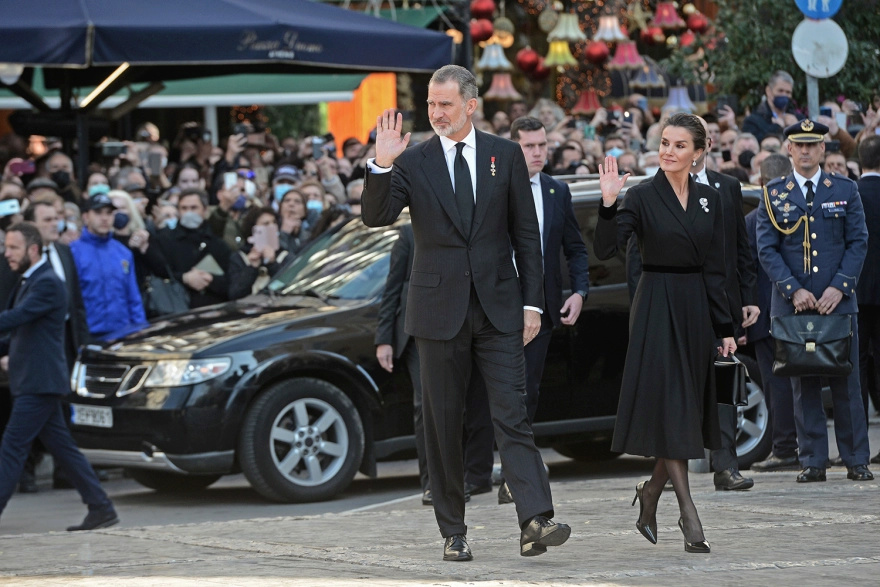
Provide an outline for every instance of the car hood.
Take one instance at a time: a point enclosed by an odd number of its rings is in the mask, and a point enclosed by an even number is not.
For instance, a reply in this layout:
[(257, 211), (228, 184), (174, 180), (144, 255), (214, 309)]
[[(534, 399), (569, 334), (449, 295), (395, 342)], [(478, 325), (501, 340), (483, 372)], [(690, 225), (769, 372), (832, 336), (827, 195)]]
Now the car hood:
[[(276, 327), (284, 327), (286, 339), (320, 334), (321, 328), (316, 332), (310, 325), (310, 318), (323, 318), (330, 314), (349, 310), (350, 305), (339, 306), (326, 303), (316, 297), (300, 296), (278, 296), (254, 295), (237, 301), (205, 307), (154, 321), (146, 328), (105, 343), (102, 348), (90, 347), (89, 350), (122, 356), (158, 353), (166, 356), (171, 355), (189, 356), (222, 346), (227, 346), (234, 339), (246, 339), (255, 333)], [(242, 347), (247, 349), (247, 343), (242, 340)]]

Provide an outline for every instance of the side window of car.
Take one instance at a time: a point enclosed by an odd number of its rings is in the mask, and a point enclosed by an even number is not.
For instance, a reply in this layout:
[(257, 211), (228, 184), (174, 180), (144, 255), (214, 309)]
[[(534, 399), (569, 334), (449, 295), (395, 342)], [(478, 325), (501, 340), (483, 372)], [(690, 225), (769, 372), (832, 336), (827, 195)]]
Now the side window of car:
[(622, 284), (626, 284), (626, 276), (625, 255), (619, 254), (607, 260), (599, 260), (595, 255), (593, 249), (593, 240), (598, 218), (598, 198), (584, 198), (574, 204), (575, 212), (589, 256), (590, 287)]

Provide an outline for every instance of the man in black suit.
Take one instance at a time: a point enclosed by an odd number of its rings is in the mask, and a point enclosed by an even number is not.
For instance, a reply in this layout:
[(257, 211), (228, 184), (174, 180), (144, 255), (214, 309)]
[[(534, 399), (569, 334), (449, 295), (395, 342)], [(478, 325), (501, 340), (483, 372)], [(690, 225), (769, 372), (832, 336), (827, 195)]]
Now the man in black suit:
[(435, 72), (428, 86), (428, 115), (437, 136), (407, 150), (410, 134), (402, 135), (403, 116), (387, 109), (377, 120), (376, 158), (370, 161), (362, 201), (362, 218), (368, 226), (390, 225), (408, 205), (414, 231), (415, 249), (405, 328), (417, 340), (421, 364), (427, 453), (436, 516), (444, 542), (444, 561), (473, 560), (466, 538), (461, 432), (466, 392), (474, 361), (485, 379), (496, 440), (507, 480), (514, 495), (521, 532), (521, 555), (535, 556), (568, 540), (570, 527), (551, 521), (554, 513), (547, 474), (533, 438), (524, 402), (525, 374), (523, 347), (538, 334), (544, 303), (539, 229), (522, 151), (516, 143), (474, 130), (471, 118), (477, 107), (477, 87), (473, 74), (458, 66), (448, 65)]
[[(858, 149), (863, 171), (858, 183), (858, 189), (864, 207), (866, 224), (868, 231), (868, 244), (867, 253), (857, 285), (859, 349), (861, 391), (867, 415), (869, 382), (868, 371), (869, 363), (868, 358), (869, 352), (873, 352), (875, 370), (880, 368), (880, 136), (874, 135), (861, 140)], [(880, 465), (880, 451), (869, 462)]]
[[(711, 186), (720, 192), (724, 215), (724, 242), (727, 272), (726, 289), (732, 322), (741, 325), (738, 336), (744, 333), (743, 329), (753, 326), (761, 311), (757, 308), (756, 279), (756, 270), (751, 256), (745, 223), (740, 183), (733, 177), (706, 169), (705, 158), (711, 147), (711, 139), (707, 139), (707, 148), (696, 162), (691, 171), (696, 182)], [(711, 452), (711, 463), (715, 472), (713, 480), (716, 490), (747, 490), (754, 485), (753, 480), (740, 475), (736, 449), (737, 407), (725, 404), (718, 404), (722, 444), (721, 448)], [(702, 123), (708, 132), (708, 124), (701, 119)]]
[[(572, 325), (576, 323), (589, 290), (589, 261), (571, 201), (571, 194), (567, 185), (541, 172), (548, 157), (546, 131), (541, 121), (533, 117), (520, 117), (511, 124), (510, 137), (519, 144), (525, 157), (541, 236), (544, 276), (543, 282), (545, 310), (541, 317), (541, 327), (537, 336), (525, 346), (526, 380), (526, 403), (530, 425), (534, 420), (538, 405), (540, 384), (553, 329), (561, 324)], [(568, 267), (572, 294), (563, 302), (563, 287), (560, 253), (564, 254)], [(498, 495), (499, 503), (509, 503), (513, 501), (506, 482), (500, 486)]]
[[(378, 313), (378, 323), (375, 338), (377, 359), (382, 367), (389, 372), (393, 372), (395, 359), (401, 359), (408, 370), (413, 388), (414, 432), (419, 469), (423, 505), (434, 505), (426, 456), (421, 377), (418, 348), (404, 329), (410, 278), (414, 255), (414, 241), (412, 225), (408, 224), (401, 226), (398, 239), (392, 247), (389, 271)], [(479, 373), (474, 370), (467, 394), (464, 453), (465, 467), (465, 502), (471, 495), (491, 491), (494, 433), (489, 413), (485, 386)]]
[(13, 408), (0, 448), (0, 513), (14, 492), (32, 442), (38, 437), (67, 475), (90, 509), (80, 525), (68, 527), (68, 531), (87, 530), (107, 527), (118, 522), (118, 517), (112, 504), (88, 462), (76, 446), (64, 420), (60, 398), (68, 392), (69, 378), (64, 356), (64, 323), (68, 308), (66, 291), (42, 251), (42, 241), (39, 231), (30, 224), (20, 223), (7, 230), (5, 256), (11, 268), (22, 276), (7, 309), (0, 314), (0, 335), (7, 336), (0, 341), (0, 355), (9, 355), (10, 388), (13, 398)]

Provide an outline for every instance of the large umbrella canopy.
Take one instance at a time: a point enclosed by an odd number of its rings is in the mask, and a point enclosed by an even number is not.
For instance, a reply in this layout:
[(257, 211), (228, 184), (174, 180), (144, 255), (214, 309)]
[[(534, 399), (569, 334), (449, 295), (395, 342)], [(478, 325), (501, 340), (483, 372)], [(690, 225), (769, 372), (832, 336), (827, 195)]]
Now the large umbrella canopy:
[[(145, 81), (214, 75), (219, 65), (223, 73), (263, 71), (331, 70), (386, 71), (431, 71), (452, 61), (452, 40), (446, 35), (307, 0), (41, 0), (6, 3), (0, 23), (0, 63), (66, 68), (57, 73), (57, 84), (91, 85), (121, 64), (128, 63), (138, 80)], [(50, 68), (46, 71), (47, 85), (54, 86)]]

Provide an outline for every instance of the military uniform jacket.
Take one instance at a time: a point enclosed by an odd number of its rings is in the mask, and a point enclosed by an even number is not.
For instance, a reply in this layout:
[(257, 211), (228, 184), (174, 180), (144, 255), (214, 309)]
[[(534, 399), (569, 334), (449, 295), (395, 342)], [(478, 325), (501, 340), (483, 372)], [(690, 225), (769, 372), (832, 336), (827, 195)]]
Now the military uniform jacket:
[[(789, 315), (795, 312), (791, 297), (799, 288), (805, 288), (818, 299), (829, 285), (843, 292), (843, 298), (835, 310), (834, 314), (851, 314), (857, 312), (856, 285), (866, 254), (868, 236), (862, 202), (855, 182), (836, 174), (829, 175), (821, 172), (811, 208), (807, 206), (806, 199), (793, 174), (771, 181), (766, 187), (770, 202), (769, 211), (763, 199), (759, 207), (756, 232), (759, 259), (774, 286), (774, 291), (771, 302), (771, 316)], [(769, 214), (773, 214), (777, 224), (784, 229), (793, 227), (803, 215), (809, 220), (809, 230), (805, 233), (804, 223), (789, 235), (782, 234), (771, 222)]]

